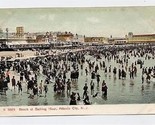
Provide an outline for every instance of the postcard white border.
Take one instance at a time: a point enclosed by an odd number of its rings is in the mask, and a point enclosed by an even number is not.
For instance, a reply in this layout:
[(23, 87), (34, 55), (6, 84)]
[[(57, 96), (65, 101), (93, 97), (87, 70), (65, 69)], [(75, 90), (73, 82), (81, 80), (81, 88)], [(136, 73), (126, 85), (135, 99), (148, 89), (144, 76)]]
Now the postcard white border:
[(21, 0), (23, 1), (19, 0), (0, 0), (0, 8), (23, 8), (40, 7), (103, 7), (120, 6), (153, 6), (155, 5), (155, 1), (153, 0)]
[(0, 107), (0, 116), (39, 116), (62, 115), (104, 115), (109, 115), (109, 114), (113, 115), (120, 114), (129, 114), (131, 115), (140, 114), (146, 115), (144, 114), (150, 114), (150, 115), (155, 113), (155, 104), (120, 104), (118, 105), (77, 105), (73, 106), (67, 105), (57, 106), (53, 105), (49, 106), (14, 106)]
[[(0, 116), (30, 116), (57, 115), (91, 115), (110, 114), (154, 114), (155, 112), (155, 104), (127, 104), (123, 105), (100, 105), (82, 106), (15, 106), (17, 107), (12, 106), (4, 107), (0, 107)], [(0, 8), (23, 8), (42, 7), (98, 7), (125, 6), (155, 6), (155, 1), (153, 0), (86, 0), (88, 1), (80, 0), (46, 0), (42, 1), (34, 0), (24, 0), (26, 1), (16, 0), (11, 1), (9, 0), (1, 0), (0, 3)], [(36, 108), (45, 108), (48, 110), (46, 111), (37, 111), (33, 110)], [(29, 111), (18, 111), (19, 107), (22, 108), (28, 108)], [(59, 110), (60, 107), (70, 107), (70, 110)], [(55, 107), (59, 109), (55, 111), (54, 110), (50, 111), (47, 109), (51, 107)], [(15, 109), (15, 111), (8, 111), (8, 108), (13, 109)], [(86, 108), (81, 110), (81, 107), (82, 107)], [(80, 110), (76, 110), (76, 108), (80, 109)], [(29, 110), (34, 109), (31, 111)], [(72, 109), (75, 108), (74, 110)]]

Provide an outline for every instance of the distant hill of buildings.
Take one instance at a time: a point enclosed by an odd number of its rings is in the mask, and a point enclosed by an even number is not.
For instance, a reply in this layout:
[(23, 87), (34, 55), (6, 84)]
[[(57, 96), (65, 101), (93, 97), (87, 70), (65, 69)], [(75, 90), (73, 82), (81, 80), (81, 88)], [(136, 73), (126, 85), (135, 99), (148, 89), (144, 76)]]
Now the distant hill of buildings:
[(23, 42), (32, 43), (42, 43), (59, 42), (77, 42), (90, 43), (107, 44), (118, 44), (135, 43), (155, 43), (155, 34), (134, 34), (131, 32), (129, 32), (126, 36), (121, 38), (119, 37), (114, 37), (110, 36), (109, 38), (107, 37), (95, 37), (97, 36), (88, 37), (84, 35), (74, 34), (70, 32), (64, 31), (66, 32), (36, 32), (34, 33), (24, 32), (24, 27), (20, 26), (21, 27), (16, 27), (16, 32), (11, 33), (7, 27), (4, 32), (0, 27), (0, 43), (4, 43), (9, 42), (13, 43), (18, 42), (19, 44)]

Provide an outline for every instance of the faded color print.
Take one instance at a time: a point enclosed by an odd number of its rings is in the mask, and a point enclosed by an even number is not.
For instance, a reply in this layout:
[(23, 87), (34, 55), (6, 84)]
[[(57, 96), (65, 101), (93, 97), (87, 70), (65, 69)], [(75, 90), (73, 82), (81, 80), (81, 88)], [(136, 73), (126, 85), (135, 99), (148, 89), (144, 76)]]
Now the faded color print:
[[(0, 87), (0, 105), (3, 111), (14, 111), (14, 109), (7, 109), (8, 106), (15, 106), (16, 109), (20, 106), (25, 106), (17, 111), (35, 111), (34, 116), (37, 111), (54, 111), (56, 115), (58, 110), (65, 111), (90, 110), (88, 109), (97, 106), (128, 106), (128, 104), (144, 104), (142, 105), (149, 104), (154, 105), (155, 101), (155, 33), (155, 16), (154, 18), (155, 7), (102, 7), (98, 8), (46, 8), (12, 9), (0, 9)], [(58, 108), (50, 107), (46, 108), (46, 106), (62, 106)], [(126, 113), (133, 114), (129, 109)], [(107, 113), (114, 113), (108, 110)], [(99, 111), (101, 115), (102, 107)]]

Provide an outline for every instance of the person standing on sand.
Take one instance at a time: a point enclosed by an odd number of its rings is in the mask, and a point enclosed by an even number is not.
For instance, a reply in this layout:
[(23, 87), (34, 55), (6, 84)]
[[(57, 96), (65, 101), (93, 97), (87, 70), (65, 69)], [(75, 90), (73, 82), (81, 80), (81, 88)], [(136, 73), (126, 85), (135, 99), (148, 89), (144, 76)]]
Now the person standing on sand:
[(86, 66), (85, 71), (86, 77), (88, 74), (88, 70)]
[(99, 73), (98, 72), (96, 76), (97, 80), (97, 85), (99, 86), (100, 81), (100, 77), (101, 77)]
[(41, 96), (43, 89), (43, 81), (42, 79), (39, 85), (39, 95)]
[(108, 88), (104, 80), (103, 79), (102, 88), (102, 93), (106, 98), (107, 94), (107, 90)]
[(83, 88), (83, 92), (84, 90), (83, 94), (83, 98), (86, 96), (88, 88), (87, 84), (86, 82), (84, 87)]
[(21, 96), (22, 94), (22, 85), (20, 81), (17, 82), (18, 90), (18, 95), (21, 91)]
[(48, 91), (48, 87), (46, 83), (44, 83), (44, 88), (45, 96), (43, 97), (46, 97)]
[(20, 73), (20, 81), (23, 81), (24, 74), (22, 70)]
[(14, 90), (15, 92), (16, 80), (14, 75), (11, 81), (12, 81), (12, 87)]
[(72, 92), (71, 96), (70, 97), (70, 105), (77, 105), (76, 98), (76, 93)]
[(67, 82), (66, 81), (67, 85), (67, 93), (70, 93), (71, 89), (71, 82), (69, 78)]
[(90, 83), (91, 95), (93, 95), (94, 91), (94, 83), (92, 79)]

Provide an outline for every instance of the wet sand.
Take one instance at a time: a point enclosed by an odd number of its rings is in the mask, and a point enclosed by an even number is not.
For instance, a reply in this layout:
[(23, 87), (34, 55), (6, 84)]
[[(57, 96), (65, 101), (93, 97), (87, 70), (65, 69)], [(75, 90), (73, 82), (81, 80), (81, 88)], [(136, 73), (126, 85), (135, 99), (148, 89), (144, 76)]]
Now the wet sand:
[[(72, 83), (72, 86), (71, 91), (81, 94), (80, 95), (82, 99), (83, 87), (85, 83), (87, 83), (89, 87), (88, 91), (90, 99), (93, 105), (94, 104), (136, 104), (151, 103), (155, 103), (155, 83), (151, 81), (149, 84), (145, 81), (142, 85), (141, 80), (141, 76), (142, 70), (139, 65), (137, 65), (138, 71), (137, 77), (134, 78), (136, 79), (130, 79), (128, 72), (127, 74), (127, 78), (123, 80), (122, 79), (114, 78), (112, 73), (109, 73), (105, 74), (103, 69), (99, 69), (99, 73), (101, 76), (101, 80), (98, 88), (96, 80), (94, 80), (95, 86), (94, 93), (98, 92), (99, 93), (97, 97), (95, 98), (92, 97), (90, 89), (91, 73), (89, 73), (86, 77), (84, 69), (89, 66), (87, 65), (89, 64), (85, 63), (83, 69), (79, 69), (79, 78), (77, 82), (78, 83)], [(8, 84), (9, 88), (7, 92), (7, 96), (3, 95), (1, 95), (0, 100), (0, 106), (18, 106), (25, 105), (29, 106), (36, 105), (69, 105), (70, 98), (66, 91), (62, 94), (58, 94), (54, 93), (53, 86), (54, 86), (54, 82), (53, 79), (49, 85), (48, 83), (48, 91), (46, 99), (43, 92), (42, 97), (37, 97), (37, 95), (34, 99), (28, 98), (29, 94), (27, 94), (27, 87), (26, 82), (22, 83), (23, 90), (22, 95), (18, 93), (17, 87), (15, 91), (12, 88), (12, 87), (11, 83)], [(95, 61), (96, 62), (94, 63), (99, 65), (100, 61), (105, 61), (107, 67), (112, 66), (112, 68), (114, 67), (118, 67), (121, 66), (115, 62), (117, 61), (113, 60), (109, 62), (103, 58), (100, 60), (96, 61), (97, 60), (93, 57), (89, 55), (85, 55), (86, 59), (91, 59), (91, 61)], [(108, 88), (108, 95), (105, 99), (102, 95), (101, 88), (101, 84), (104, 79), (107, 84)], [(144, 66), (154, 66), (154, 59), (146, 60), (142, 57), (140, 57), (140, 59), (145, 60), (145, 62)], [(11, 79), (13, 75), (18, 81), (19, 79), (19, 74), (13, 71), (10, 71), (10, 77)], [(42, 74), (38, 74), (38, 86), (41, 80), (43, 80), (44, 81), (46, 77)], [(129, 64), (130, 66), (132, 62), (135, 62), (138, 58), (136, 57), (131, 57), (129, 60)], [(70, 78), (70, 72), (69, 72), (65, 75), (67, 75), (67, 79)], [(120, 57), (121, 57), (122, 53), (119, 53)], [(80, 101), (79, 104), (82, 104), (82, 101)], [(80, 65), (77, 66), (80, 67)]]

